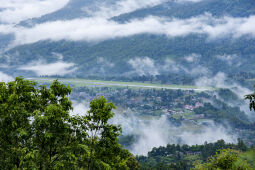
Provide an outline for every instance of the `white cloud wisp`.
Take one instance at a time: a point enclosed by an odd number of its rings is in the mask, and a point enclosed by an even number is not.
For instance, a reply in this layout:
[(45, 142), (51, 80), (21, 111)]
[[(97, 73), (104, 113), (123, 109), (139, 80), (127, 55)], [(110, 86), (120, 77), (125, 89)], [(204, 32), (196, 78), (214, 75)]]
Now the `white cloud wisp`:
[(13, 78), (13, 77), (10, 76), (2, 72), (0, 72), (0, 82), (7, 82), (15, 80)]
[(64, 7), (69, 1), (70, 0), (2, 0), (0, 4), (0, 8), (4, 9), (0, 12), (0, 22), (11, 24), (16, 24), (27, 19), (38, 17), (39, 17), (46, 14), (51, 13), (55, 11)]
[(125, 23), (120, 23), (102, 18), (98, 17), (92, 18), (86, 18), (63, 21), (45, 22), (47, 23), (38, 24), (31, 28), (17, 27), (12, 30), (15, 34), (15, 45), (34, 43), (41, 40), (49, 40), (58, 41), (63, 39), (73, 41), (81, 41), (94, 42), (117, 38), (126, 37), (138, 34), (156, 34), (165, 35), (169, 37), (186, 36), (192, 34), (207, 34), (209, 39), (221, 38), (226, 36), (230, 36), (233, 38), (237, 38), (246, 35), (250, 35), (251, 37), (255, 37), (255, 16), (251, 16), (247, 18), (236, 18), (228, 17), (216, 18), (209, 14), (199, 16), (190, 18), (189, 19), (163, 18), (151, 16), (141, 19), (135, 19)]
[(35, 72), (38, 76), (43, 75), (50, 75), (48, 76), (55, 75), (64, 75), (69, 74), (75, 71), (76, 69), (75, 64), (73, 63), (69, 63), (61, 61), (58, 61), (54, 63), (48, 63), (41, 61), (37, 61), (39, 62), (34, 62), (29, 64), (25, 66), (22, 66), (18, 68), (20, 70), (31, 71)]

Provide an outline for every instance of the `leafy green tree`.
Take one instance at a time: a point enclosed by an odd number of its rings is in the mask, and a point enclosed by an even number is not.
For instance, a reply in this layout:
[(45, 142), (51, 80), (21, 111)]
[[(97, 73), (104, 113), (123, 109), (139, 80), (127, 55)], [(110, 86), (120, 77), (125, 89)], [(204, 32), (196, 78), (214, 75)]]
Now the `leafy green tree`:
[(106, 99), (102, 97), (98, 97), (91, 101), (90, 105), (90, 109), (84, 119), (86, 119), (87, 125), (89, 130), (88, 133), (88, 145), (90, 149), (90, 155), (88, 161), (88, 169), (102, 169), (102, 166), (111, 167), (118, 169), (129, 169), (129, 165), (134, 169), (138, 169), (138, 164), (134, 163), (136, 162), (131, 154), (126, 150), (122, 149), (121, 145), (118, 142), (118, 136), (121, 135), (121, 127), (114, 125), (108, 123), (109, 119), (115, 115), (111, 110), (116, 108), (113, 103), (107, 103)]
[[(255, 112), (255, 91), (254, 93), (246, 95), (245, 98), (245, 99), (250, 101), (249, 106), (250, 110), (254, 110)], [(255, 86), (254, 87), (255, 89)]]
[(25, 157), (28, 153), (31, 148), (32, 142), (32, 128), (31, 119), (30, 119), (33, 115), (35, 110), (39, 109), (37, 101), (38, 101), (37, 95), (38, 95), (37, 91), (35, 88), (36, 83), (28, 81), (24, 81), (20, 78), (16, 78), (16, 81), (11, 82), (7, 84), (3, 82), (0, 83), (0, 153), (0, 169), (12, 169), (13, 167), (20, 168), (21, 164)]
[(247, 170), (251, 169), (249, 165), (248, 165), (246, 161), (238, 161), (238, 160), (240, 153), (240, 152), (235, 150), (229, 149), (223, 149), (216, 153), (216, 155), (210, 158), (207, 163), (201, 164), (197, 163), (195, 166), (194, 170)]
[(70, 111), (72, 108), (72, 104), (68, 97), (71, 92), (71, 88), (62, 84), (55, 80), (48, 89), (46, 86), (38, 86), (35, 82), (22, 79), (17, 77), (15, 81), (7, 83), (0, 83), (0, 169), (132, 169), (138, 169), (139, 166), (132, 155), (119, 144), (117, 138), (121, 133), (121, 127), (109, 124), (108, 120), (113, 117), (112, 111), (115, 107), (112, 103), (108, 103), (103, 97), (92, 100), (90, 104), (90, 111), (84, 116), (71, 116)]

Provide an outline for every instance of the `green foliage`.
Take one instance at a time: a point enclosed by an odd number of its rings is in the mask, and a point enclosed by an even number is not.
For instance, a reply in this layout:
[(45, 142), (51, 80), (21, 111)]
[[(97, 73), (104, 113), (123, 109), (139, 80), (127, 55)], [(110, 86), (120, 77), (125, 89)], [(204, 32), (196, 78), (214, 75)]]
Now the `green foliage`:
[(72, 104), (68, 97), (71, 92), (71, 88), (62, 84), (55, 80), (48, 89), (46, 86), (39, 86), (34, 82), (18, 78), (15, 81), (7, 83), (0, 83), (0, 169), (94, 169), (131, 169), (138, 169), (139, 167), (133, 156), (118, 143), (117, 137), (121, 134), (121, 130), (119, 126), (109, 124), (108, 121), (114, 115), (112, 111), (115, 107), (112, 103), (108, 103), (103, 97), (92, 100), (90, 104), (90, 109), (85, 116), (71, 116), (69, 112), (72, 108)]
[(201, 164), (196, 164), (194, 170), (216, 170), (214, 169), (221, 170), (243, 170), (247, 170), (251, 169), (249, 165), (248, 165), (246, 161), (241, 161), (243, 162), (238, 161), (238, 158), (240, 154), (240, 152), (235, 150), (227, 149), (223, 149), (225, 150), (220, 150), (220, 152), (217, 152), (216, 155), (210, 158), (207, 163)]
[(169, 144), (165, 147), (163, 147), (153, 148), (152, 151), (148, 152), (148, 156), (147, 157), (143, 156), (138, 156), (137, 159), (138, 161), (141, 165), (141, 169), (148, 169), (149, 167), (153, 169), (160, 169), (159, 166), (162, 169), (180, 169), (180, 170), (193, 168), (194, 167), (193, 163), (197, 161), (201, 163), (205, 162), (207, 159), (216, 154), (218, 150), (227, 149), (232, 149), (236, 150), (245, 151), (247, 150), (247, 147), (241, 139), (238, 139), (238, 143), (236, 144), (229, 144), (224, 142), (226, 141), (222, 140), (218, 140), (217, 142), (213, 143), (208, 143), (206, 142), (202, 145), (191, 145), (193, 146), (185, 145), (181, 145)]
[[(255, 92), (251, 94), (245, 96), (245, 99), (250, 101), (250, 102), (249, 106), (250, 110), (254, 110), (255, 112)], [(254, 87), (255, 89), (255, 86)]]
[(251, 167), (255, 168), (255, 148), (251, 149), (246, 152), (241, 154), (238, 161), (240, 162), (247, 161), (247, 163), (251, 165)]
[(90, 155), (88, 159), (88, 169), (101, 169), (100, 166), (106, 164), (117, 169), (128, 169), (127, 165), (132, 161), (132, 157), (130, 153), (126, 150), (122, 149), (121, 145), (117, 143), (119, 142), (117, 138), (121, 133), (121, 128), (118, 126), (108, 124), (108, 120), (113, 117), (112, 109), (116, 107), (111, 103), (107, 103), (106, 99), (102, 97), (95, 99), (91, 101), (90, 105), (90, 109), (87, 114), (84, 118), (88, 122), (87, 125), (89, 130), (88, 135), (89, 140), (88, 141), (88, 145), (90, 149)]

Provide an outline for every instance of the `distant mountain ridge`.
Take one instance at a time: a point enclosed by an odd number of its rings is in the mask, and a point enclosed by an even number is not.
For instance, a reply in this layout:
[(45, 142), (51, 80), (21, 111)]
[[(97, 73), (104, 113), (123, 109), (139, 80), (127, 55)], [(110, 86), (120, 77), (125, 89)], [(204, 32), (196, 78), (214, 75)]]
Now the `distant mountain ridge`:
[[(49, 63), (59, 61), (53, 53), (58, 53), (63, 55), (63, 61), (76, 64), (77, 68), (76, 75), (134, 75), (133, 66), (129, 61), (139, 58), (150, 58), (156, 67), (167, 65), (169, 60), (179, 64), (183, 67), (190, 69), (199, 66), (205, 67), (214, 73), (220, 71), (228, 73), (243, 71), (254, 72), (253, 65), (255, 61), (255, 38), (248, 36), (242, 36), (234, 39), (227, 36), (208, 41), (208, 36), (203, 34), (191, 34), (183, 36), (169, 37), (158, 34), (142, 33), (139, 34), (96, 42), (74, 41), (62, 40), (58, 41), (44, 40), (31, 44), (17, 46), (5, 52), (0, 59), (1, 63), (7, 63), (11, 66), (23, 66), (30, 63), (39, 60)], [(110, 19), (119, 23), (125, 23), (131, 20), (152, 16), (172, 18), (185, 19), (196, 17), (200, 15), (209, 14), (213, 17), (217, 18), (226, 16), (238, 18), (255, 15), (255, 1), (243, 0), (203, 0), (197, 3), (189, 2), (178, 2), (170, 1), (151, 7), (138, 9), (129, 13), (125, 13)], [(83, 8), (86, 6), (91, 8), (97, 10), (95, 4), (104, 3), (100, 0), (94, 1), (88, 0), (84, 1), (80, 0), (71, 0), (67, 6), (53, 13), (45, 15), (41, 17), (24, 21), (18, 24), (27, 27), (31, 27), (36, 24), (60, 20), (68, 20), (76, 18), (88, 17), (90, 15)], [(198, 62), (190, 62), (186, 60), (188, 55), (200, 55)], [(159, 70), (159, 74), (171, 73), (172, 70)], [(5, 36), (2, 41), (9, 38)], [(236, 56), (232, 58), (223, 56), (231, 56)], [(230, 63), (227, 59), (231, 60)]]

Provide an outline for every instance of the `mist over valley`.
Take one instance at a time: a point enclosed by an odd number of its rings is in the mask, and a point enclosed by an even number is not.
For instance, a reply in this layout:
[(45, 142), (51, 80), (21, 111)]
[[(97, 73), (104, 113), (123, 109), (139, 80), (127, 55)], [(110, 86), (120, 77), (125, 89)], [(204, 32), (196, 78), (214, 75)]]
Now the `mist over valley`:
[[(202, 155), (207, 158), (210, 154), (201, 149), (213, 145), (220, 145), (222, 149), (230, 143), (232, 148), (240, 148), (244, 145), (251, 147), (255, 145), (255, 113), (249, 109), (249, 100), (245, 100), (245, 96), (253, 93), (255, 81), (254, 65), (255, 61), (255, 1), (245, 0), (113, 0), (42, 0), (13, 0), (0, 3), (0, 82), (10, 82), (21, 75), (26, 80), (32, 80), (48, 87), (55, 80), (72, 87), (72, 92), (69, 97), (72, 102), (73, 108), (70, 115), (87, 115), (90, 108), (90, 100), (102, 96), (115, 105), (114, 116), (109, 123), (122, 126), (122, 133), (118, 138), (118, 142), (132, 153), (140, 163), (156, 166), (159, 162), (173, 163), (173, 160), (185, 160), (191, 169), (193, 161)], [(176, 148), (167, 154), (165, 159), (156, 159), (158, 151), (164, 147)], [(200, 149), (192, 149), (192, 145), (196, 146)], [(149, 157), (153, 157), (154, 162), (150, 162)], [(186, 145), (190, 146), (189, 150), (185, 150)]]

